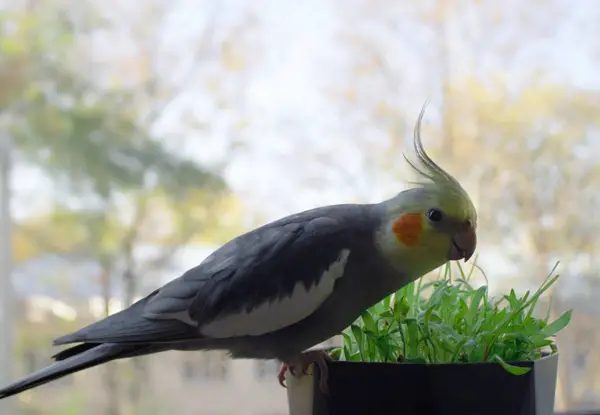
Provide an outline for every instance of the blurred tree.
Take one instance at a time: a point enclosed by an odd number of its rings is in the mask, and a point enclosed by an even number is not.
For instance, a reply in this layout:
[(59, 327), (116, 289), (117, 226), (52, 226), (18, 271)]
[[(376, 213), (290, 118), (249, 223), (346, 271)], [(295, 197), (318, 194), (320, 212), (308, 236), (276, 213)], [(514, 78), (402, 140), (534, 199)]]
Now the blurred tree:
[[(107, 314), (112, 291), (110, 277), (117, 269), (124, 279), (126, 304), (130, 304), (136, 295), (138, 278), (144, 265), (136, 262), (134, 252), (141, 243), (154, 242), (165, 247), (159, 256), (145, 266), (161, 266), (168, 262), (181, 246), (197, 238), (199, 233), (218, 235), (216, 228), (223, 223), (221, 216), (236, 203), (221, 177), (223, 162), (209, 170), (168, 150), (164, 143), (168, 135), (156, 125), (169, 115), (168, 109), (180, 99), (207, 60), (215, 57), (225, 71), (241, 73), (245, 62), (236, 50), (240, 27), (233, 30), (230, 38), (217, 43), (212, 38), (216, 19), (208, 18), (205, 31), (190, 41), (197, 46), (183, 76), (175, 79), (167, 73), (178, 71), (182, 65), (173, 64), (173, 52), (160, 43), (165, 31), (164, 22), (173, 5), (155, 1), (129, 15), (114, 14), (115, 8), (87, 3), (72, 7), (72, 3), (54, 0), (50, 2), (28, 2), (26, 8), (8, 10), (1, 18), (13, 25), (0, 40), (0, 48), (4, 51), (0, 64), (0, 102), (4, 113), (9, 114), (19, 160), (41, 167), (53, 177), (60, 190), (56, 211), (50, 216), (53, 229), (69, 229), (70, 241), (55, 241), (42, 226), (26, 226), (18, 229), (16, 242), (22, 249), (24, 241), (34, 238), (37, 244), (48, 242), (58, 251), (75, 249), (81, 253), (97, 259), (102, 265), (102, 281)], [(111, 62), (109, 67), (98, 65), (92, 40), (103, 34), (116, 34), (124, 41), (118, 25), (127, 25), (136, 56)], [(106, 379), (111, 399), (107, 413), (120, 413), (113, 367)], [(210, 95), (222, 100), (226, 97), (215, 86), (222, 82), (213, 72), (208, 82), (214, 87)], [(187, 123), (187, 132), (207, 125)], [(114, 73), (127, 82), (115, 82), (110, 79)], [(230, 124), (239, 127), (244, 123), (238, 118)], [(16, 251), (25, 258), (36, 250), (31, 248), (29, 253)], [(225, 100), (215, 111), (223, 110)]]
[[(115, 204), (110, 210), (102, 212), (89, 210), (79, 211), (59, 205), (49, 208), (48, 214), (17, 224), (15, 231), (15, 254), (20, 261), (33, 258), (42, 253), (54, 253), (91, 259), (101, 262), (102, 270), (96, 282), (102, 287), (106, 313), (117, 311), (109, 307), (117, 291), (126, 293), (124, 300), (132, 302), (136, 294), (132, 287), (133, 278), (145, 282), (143, 295), (153, 290), (165, 275), (178, 276), (168, 271), (171, 265), (179, 269), (181, 264), (172, 264), (173, 255), (185, 244), (214, 244), (222, 242), (244, 230), (239, 221), (241, 207), (238, 200), (227, 192), (218, 197), (212, 192), (193, 190), (185, 197), (175, 200), (163, 190), (157, 189), (155, 193), (147, 194), (143, 203), (144, 209), (133, 212), (131, 203)], [(131, 376), (121, 376), (128, 368), (122, 365), (113, 365), (110, 371), (109, 382), (119, 373), (118, 390), (125, 390), (135, 382), (140, 382), (142, 389), (144, 384), (137, 377), (145, 373), (145, 366), (139, 364)], [(123, 413), (133, 402), (115, 400), (119, 413)], [(123, 275), (123, 283), (117, 288), (107, 275)]]
[[(112, 228), (107, 212), (111, 209), (119, 195), (135, 196), (136, 191), (159, 186), (182, 195), (194, 187), (216, 192), (225, 188), (224, 182), (215, 174), (169, 152), (158, 141), (151, 137), (149, 126), (139, 122), (133, 94), (116, 90), (101, 90), (90, 76), (80, 73), (78, 62), (68, 58), (76, 47), (75, 37), (86, 35), (80, 24), (75, 24), (80, 16), (69, 13), (68, 5), (58, 2), (54, 4), (31, 3), (25, 10), (13, 11), (12, 21), (17, 23), (17, 30), (3, 42), (8, 70), (3, 71), (10, 81), (11, 73), (18, 73), (13, 78), (20, 82), (20, 88), (11, 88), (5, 93), (16, 96), (1, 99), (5, 104), (5, 111), (11, 113), (12, 131), (20, 156), (28, 162), (42, 167), (70, 189), (74, 184), (78, 192), (77, 198), (82, 200), (82, 193), (87, 193), (88, 199), (95, 200), (89, 212), (79, 218), (89, 220), (91, 253), (102, 265), (105, 303), (107, 313), (111, 289), (110, 274), (115, 265), (113, 254), (95, 241), (101, 241), (107, 228)], [(109, 372), (107, 379), (110, 397), (116, 397), (117, 389), (114, 374)], [(137, 224), (134, 220), (127, 235), (123, 236), (123, 244), (126, 248)], [(120, 413), (116, 398), (109, 402), (109, 414)], [(132, 282), (131, 273), (126, 269), (123, 275)], [(134, 291), (134, 282), (128, 284)]]
[[(224, 113), (233, 114), (225, 118), (225, 129), (220, 150), (226, 159), (238, 145), (238, 130), (245, 126), (244, 112), (243, 87), (249, 72), (250, 57), (243, 55), (247, 32), (252, 28), (252, 19), (243, 14), (235, 26), (224, 32), (219, 5), (207, 3), (204, 25), (184, 43), (169, 42), (169, 31), (172, 27), (171, 13), (177, 9), (171, 1), (154, 0), (145, 4), (144, 8), (130, 8), (119, 2), (108, 5), (106, 11), (114, 30), (108, 36), (108, 40), (115, 36), (114, 40), (131, 42), (131, 54), (110, 63), (103, 74), (108, 87), (130, 91), (139, 124), (149, 131), (159, 131), (164, 141), (172, 143), (171, 147), (185, 147), (188, 143), (180, 137), (200, 132), (204, 135), (215, 134), (215, 124), (208, 119), (222, 119)], [(215, 191), (189, 193), (186, 189), (201, 185), (177, 180), (165, 188), (172, 197), (175, 191), (180, 195), (173, 199), (179, 212), (173, 219), (175, 230), (169, 237), (169, 245), (151, 264), (164, 266), (183, 244), (189, 243), (198, 233), (200, 226), (205, 223), (221, 224), (216, 218), (225, 199), (215, 197)], [(129, 231), (123, 238), (125, 305), (131, 304), (138, 290), (138, 275), (144, 275), (135, 265), (133, 250), (142, 224), (153, 211), (148, 198), (148, 189), (140, 189), (133, 193), (133, 212)], [(143, 361), (138, 358), (132, 360), (137, 370), (133, 379), (128, 386), (129, 406), (131, 410), (139, 405)], [(190, 108), (190, 99), (201, 101), (208, 99), (209, 108), (199, 121)], [(164, 123), (177, 124), (177, 129), (161, 127)], [(164, 193), (160, 197), (163, 203), (171, 203)], [(193, 96), (194, 86), (204, 92)], [(127, 34), (126, 38), (120, 29), (125, 27)], [(156, 188), (150, 188), (150, 194), (156, 194)], [(183, 43), (186, 47), (178, 50)]]
[[(440, 0), (426, 3), (398, 3), (392, 7), (386, 2), (359, 2), (358, 7), (346, 8), (341, 36), (346, 41), (348, 64), (347, 77), (338, 77), (335, 101), (347, 121), (347, 133), (361, 146), (364, 171), (358, 171), (359, 177), (369, 176), (387, 182), (391, 192), (395, 179), (407, 180), (400, 153), (405, 150), (406, 139), (411, 137), (416, 113), (424, 100), (434, 95), (435, 109), (429, 108), (423, 127), (423, 138), (433, 157), (462, 180), (475, 198), (480, 215), (481, 248), (496, 250), (511, 259), (521, 271), (531, 273), (530, 284), (539, 284), (557, 259), (573, 263), (589, 262), (598, 248), (596, 241), (600, 226), (582, 212), (597, 212), (600, 171), (593, 155), (600, 150), (593, 137), (600, 132), (597, 118), (600, 102), (596, 93), (577, 89), (555, 77), (551, 79), (542, 69), (552, 65), (543, 40), (564, 25), (571, 11), (563, 1), (544, 2), (544, 14), (530, 4)], [(561, 366), (559, 384), (559, 407), (574, 408), (577, 404), (572, 398), (569, 356), (576, 352), (561, 336)], [(525, 287), (521, 273), (505, 283)], [(554, 301), (555, 310), (562, 307), (559, 301)]]
[[(479, 141), (485, 136), (487, 172), (480, 177), (480, 199), (485, 202), (480, 207), (483, 223), (495, 240), (523, 271), (531, 271), (530, 284), (539, 284), (556, 260), (563, 260), (563, 273), (572, 274), (576, 271), (575, 263), (593, 257), (598, 248), (596, 236), (600, 230), (598, 223), (591, 223), (585, 212), (598, 211), (597, 193), (600, 188), (600, 169), (592, 154), (599, 152), (591, 138), (600, 132), (600, 124), (593, 114), (600, 110), (600, 101), (595, 94), (558, 86), (539, 85), (522, 91), (520, 96), (510, 102), (504, 94), (492, 94), (505, 97), (502, 101), (489, 99), (475, 103), (479, 121)], [(577, 352), (575, 344), (569, 341), (569, 333), (564, 333), (558, 340), (562, 356), (559, 380), (559, 394), (562, 406), (569, 409), (577, 407), (572, 386), (576, 382), (571, 376), (571, 357)], [(553, 300), (553, 316), (557, 316), (565, 306), (562, 292), (574, 283), (563, 280)], [(504, 283), (523, 285), (517, 275)]]

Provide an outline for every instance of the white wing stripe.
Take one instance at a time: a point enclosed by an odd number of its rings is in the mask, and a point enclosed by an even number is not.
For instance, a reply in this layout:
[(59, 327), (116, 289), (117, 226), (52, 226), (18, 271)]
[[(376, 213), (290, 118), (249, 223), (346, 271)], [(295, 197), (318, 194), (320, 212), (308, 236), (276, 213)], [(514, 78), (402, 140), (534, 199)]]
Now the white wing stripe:
[(215, 338), (225, 338), (237, 336), (257, 336), (278, 330), (298, 322), (312, 314), (331, 294), (334, 289), (335, 281), (343, 276), (350, 253), (349, 249), (342, 249), (336, 260), (324, 272), (318, 284), (314, 285), (307, 291), (304, 285), (301, 281), (296, 284), (291, 296), (283, 299), (263, 303), (249, 313), (242, 313), (219, 318), (200, 327), (200, 334)]

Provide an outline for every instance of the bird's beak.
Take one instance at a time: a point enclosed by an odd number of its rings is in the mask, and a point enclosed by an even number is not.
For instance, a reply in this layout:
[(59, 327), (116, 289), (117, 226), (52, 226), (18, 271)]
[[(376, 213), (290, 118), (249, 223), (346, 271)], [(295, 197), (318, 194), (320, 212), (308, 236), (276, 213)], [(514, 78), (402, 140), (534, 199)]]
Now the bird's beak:
[(449, 254), (449, 260), (457, 260), (464, 259), (465, 262), (471, 258), (476, 248), (477, 242), (476, 234), (473, 226), (469, 225), (454, 234), (451, 240), (451, 246)]

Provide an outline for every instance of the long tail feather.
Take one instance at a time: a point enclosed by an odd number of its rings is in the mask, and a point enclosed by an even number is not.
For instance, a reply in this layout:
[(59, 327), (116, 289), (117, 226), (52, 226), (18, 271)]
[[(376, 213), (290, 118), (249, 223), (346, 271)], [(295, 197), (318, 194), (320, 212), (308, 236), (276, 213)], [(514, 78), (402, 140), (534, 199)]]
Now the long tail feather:
[(139, 301), (130, 307), (91, 324), (75, 332), (59, 337), (52, 342), (54, 346), (76, 343), (126, 343), (130, 344), (165, 343), (197, 339), (199, 335), (197, 328), (183, 322), (174, 320), (157, 320), (144, 317), (144, 307), (146, 303), (155, 293)]
[(0, 390), (0, 400), (47, 383), (82, 370), (90, 368), (113, 360), (153, 353), (153, 346), (134, 344), (122, 344), (104, 343), (106, 344), (93, 345), (87, 344), (79, 345), (61, 352), (54, 357), (57, 359), (56, 363), (29, 375)]

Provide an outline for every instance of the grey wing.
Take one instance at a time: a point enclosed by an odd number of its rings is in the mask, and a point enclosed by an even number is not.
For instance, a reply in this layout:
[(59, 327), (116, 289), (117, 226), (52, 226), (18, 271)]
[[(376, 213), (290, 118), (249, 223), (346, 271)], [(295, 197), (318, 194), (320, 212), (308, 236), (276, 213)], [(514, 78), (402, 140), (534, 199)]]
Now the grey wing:
[(358, 213), (347, 207), (331, 214), (331, 209), (323, 208), (288, 217), (243, 235), (222, 246), (198, 266), (193, 268), (127, 309), (55, 340), (54, 345), (78, 342), (153, 343), (195, 340), (205, 337), (213, 338), (260, 334), (290, 325), (310, 315), (333, 291), (336, 279), (342, 276), (350, 252), (347, 248), (349, 229)]
[(144, 316), (156, 319), (175, 319), (198, 327), (200, 334), (209, 337), (228, 337), (246, 335), (258, 335), (293, 324), (310, 315), (333, 292), (336, 279), (341, 277), (350, 253), (345, 235), (348, 231), (346, 224), (327, 216), (317, 216), (307, 220), (293, 221), (256, 230), (232, 241), (217, 251), (203, 263), (162, 288), (146, 306)]

